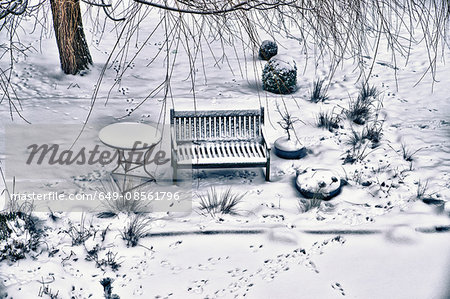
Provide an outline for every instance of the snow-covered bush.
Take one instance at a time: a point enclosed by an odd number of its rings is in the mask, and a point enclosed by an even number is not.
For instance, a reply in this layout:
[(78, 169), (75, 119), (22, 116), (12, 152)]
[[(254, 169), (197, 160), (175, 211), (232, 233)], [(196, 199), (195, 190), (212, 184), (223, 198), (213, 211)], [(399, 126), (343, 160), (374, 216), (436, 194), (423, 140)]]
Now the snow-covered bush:
[(34, 221), (31, 216), (21, 213), (2, 213), (0, 216), (0, 261), (7, 259), (14, 261), (25, 258), (25, 254), (31, 251), (35, 251), (37, 249), (39, 242), (39, 234)]
[(263, 70), (262, 78), (263, 84), (263, 89), (274, 93), (281, 94), (288, 94), (294, 91), (296, 87), (297, 81), (297, 69), (295, 61), (291, 57), (283, 55), (278, 55), (273, 57), (268, 61)]
[(273, 56), (277, 55), (278, 51), (278, 47), (276, 43), (274, 41), (268, 40), (266, 40), (262, 42), (259, 49), (259, 55), (260, 59), (267, 60), (271, 59)]

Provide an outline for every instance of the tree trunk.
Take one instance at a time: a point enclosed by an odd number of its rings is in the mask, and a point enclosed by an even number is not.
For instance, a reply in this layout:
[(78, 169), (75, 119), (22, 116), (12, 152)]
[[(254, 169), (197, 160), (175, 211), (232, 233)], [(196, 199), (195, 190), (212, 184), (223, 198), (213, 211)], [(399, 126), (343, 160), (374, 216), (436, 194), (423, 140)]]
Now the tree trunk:
[(81, 14), (80, 4), (79, 0), (50, 0), (53, 19), (53, 25), (55, 32), (56, 39), (59, 52), (61, 67), (65, 74), (76, 74), (81, 71), (87, 69), (92, 64), (92, 60), (86, 40), (83, 29)]

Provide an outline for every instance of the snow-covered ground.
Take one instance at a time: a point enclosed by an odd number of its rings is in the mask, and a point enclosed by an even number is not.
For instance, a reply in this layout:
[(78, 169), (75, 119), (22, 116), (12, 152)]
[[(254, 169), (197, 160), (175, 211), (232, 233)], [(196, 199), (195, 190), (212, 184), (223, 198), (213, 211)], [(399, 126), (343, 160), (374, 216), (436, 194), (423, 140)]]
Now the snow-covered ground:
[[(363, 160), (350, 164), (343, 164), (352, 128), (359, 130), (363, 128), (344, 119), (341, 128), (331, 132), (315, 127), (318, 112), (347, 109), (349, 100), (357, 96), (360, 73), (352, 61), (346, 61), (336, 71), (329, 84), (329, 99), (321, 104), (308, 101), (313, 80), (328, 77), (330, 63), (326, 59), (316, 64), (299, 50), (297, 41), (278, 36), (279, 53), (293, 56), (299, 70), (297, 89), (292, 95), (282, 96), (262, 91), (259, 78), (265, 62), (257, 59), (252, 51), (224, 46), (228, 59), (219, 65), (207, 50), (196, 76), (196, 109), (265, 107), (268, 115), (266, 127), (271, 143), (284, 133), (277, 123), (280, 119), (275, 106), (283, 101), (291, 114), (303, 121), (295, 123), (296, 134), (308, 151), (307, 156), (297, 160), (284, 160), (272, 155), (271, 166), (271, 182), (265, 182), (263, 168), (194, 171), (193, 210), (189, 213), (150, 213), (149, 236), (140, 240), (140, 246), (127, 248), (119, 233), (129, 219), (124, 215), (110, 219), (98, 219), (94, 210), (84, 215), (99, 233), (89, 238), (84, 245), (73, 246), (70, 238), (64, 231), (81, 220), (80, 212), (62, 211), (55, 222), (49, 219), (49, 213), (35, 213), (45, 226), (43, 252), (12, 263), (0, 262), (0, 278), (12, 298), (36, 298), (41, 287), (46, 285), (62, 298), (103, 298), (103, 288), (99, 281), (105, 277), (113, 278), (113, 292), (124, 298), (329, 298), (447, 298), (450, 294), (450, 218), (448, 203), (450, 196), (450, 91), (448, 66), (439, 60), (434, 86), (429, 75), (416, 85), (428, 66), (425, 45), (413, 48), (407, 65), (400, 59), (395, 70), (388, 54), (381, 51), (375, 62), (369, 82), (381, 91), (383, 134), (380, 145)], [(39, 42), (39, 34), (24, 36), (22, 41), (42, 50), (29, 52), (27, 57), (20, 57), (13, 73), (13, 83), (21, 100), (22, 114), (31, 124), (82, 124), (91, 108), (91, 97), (103, 66), (114, 43), (114, 34), (99, 35), (86, 20), (85, 25), (95, 66), (84, 76), (64, 75), (60, 69), (54, 37), (50, 35)], [(166, 67), (162, 56), (146, 67), (165, 39), (163, 33), (157, 32), (122, 79), (121, 84), (110, 91), (116, 74), (115, 68), (107, 69), (88, 123), (101, 127), (119, 121), (158, 122), (162, 110), (166, 115), (160, 94), (134, 109), (164, 79)], [(349, 182), (338, 196), (307, 212), (300, 212), (299, 201), (302, 197), (294, 186), (296, 173), (309, 167), (331, 169)], [(43, 192), (62, 191), (68, 193), (89, 190), (99, 177), (107, 176), (108, 166), (95, 169), (64, 168), (60, 176), (70, 180), (62, 182), (28, 182), (15, 177), (15, 189), (30, 188)], [(224, 191), (228, 186), (236, 193), (248, 192), (237, 207), (238, 215), (205, 216), (200, 213), (198, 194), (204, 194), (212, 186)], [(171, 80), (172, 101), (168, 100), (168, 108), (193, 108), (189, 61), (180, 47)], [(121, 265), (116, 272), (108, 266), (98, 268), (94, 261), (86, 260), (87, 252), (100, 243), (99, 258), (105, 258), (110, 250)], [(7, 124), (25, 124), (16, 114), (12, 121), (5, 101), (0, 107), (2, 137)], [(427, 205), (417, 197), (418, 186), (427, 183), (426, 197), (444, 201), (445, 205)], [(155, 16), (142, 25), (140, 44), (160, 19)], [(403, 160), (401, 151), (402, 143), (412, 152), (417, 151), (412, 162)], [(0, 139), (0, 157), (7, 166), (8, 155), (5, 151), (5, 139)], [(211, 50), (222, 55), (221, 43), (210, 43)], [(107, 229), (106, 237), (101, 241), (100, 232)], [(373, 61), (368, 57), (366, 63), (368, 69)], [(7, 181), (11, 189), (13, 179), (8, 176)], [(447, 50), (443, 60), (450, 59)]]

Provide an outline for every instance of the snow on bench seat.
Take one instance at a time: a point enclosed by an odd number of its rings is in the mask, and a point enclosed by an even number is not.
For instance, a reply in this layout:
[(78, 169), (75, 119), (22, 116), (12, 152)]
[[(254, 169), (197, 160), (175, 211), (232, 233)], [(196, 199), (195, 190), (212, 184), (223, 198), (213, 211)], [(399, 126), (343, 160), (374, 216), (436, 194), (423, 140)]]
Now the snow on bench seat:
[(266, 167), (266, 180), (269, 180), (270, 168), (270, 146), (266, 142), (264, 130), (264, 108), (256, 110), (225, 110), (203, 111), (179, 111), (171, 110), (172, 164), (174, 174), (172, 179), (177, 180), (177, 168), (223, 168), (246, 167)]

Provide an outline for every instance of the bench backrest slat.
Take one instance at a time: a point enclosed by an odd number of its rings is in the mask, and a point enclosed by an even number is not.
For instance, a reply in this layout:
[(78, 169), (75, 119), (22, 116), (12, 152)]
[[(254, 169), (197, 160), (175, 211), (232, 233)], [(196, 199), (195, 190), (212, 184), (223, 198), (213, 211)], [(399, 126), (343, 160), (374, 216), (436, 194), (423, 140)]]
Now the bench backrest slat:
[(171, 125), (173, 126), (177, 142), (206, 141), (235, 141), (240, 140), (257, 141), (261, 141), (261, 126), (264, 122), (264, 108), (251, 110), (225, 110), (203, 111), (176, 111), (171, 108), (170, 115)]

